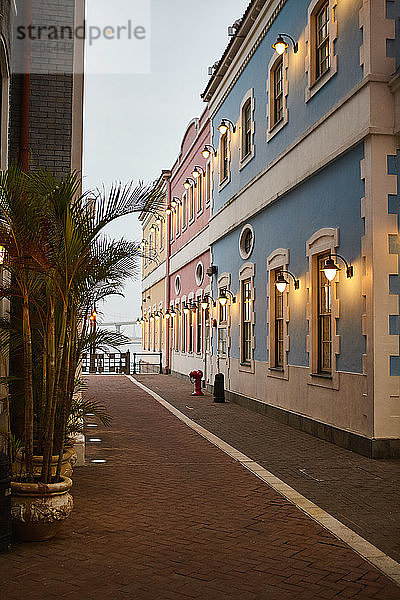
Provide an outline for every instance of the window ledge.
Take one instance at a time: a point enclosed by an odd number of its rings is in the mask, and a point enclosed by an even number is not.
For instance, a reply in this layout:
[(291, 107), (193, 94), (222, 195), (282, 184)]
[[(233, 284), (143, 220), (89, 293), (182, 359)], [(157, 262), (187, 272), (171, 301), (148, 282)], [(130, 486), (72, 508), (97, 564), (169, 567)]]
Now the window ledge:
[(322, 373), (310, 373), (311, 378), (312, 377), (321, 378), (329, 380), (333, 380), (332, 375), (330, 375)]
[(268, 143), (288, 122), (288, 109), (285, 109), (285, 113), (284, 115), (278, 122), (274, 123), (272, 127), (267, 129), (267, 141)]
[(332, 56), (332, 63), (329, 69), (322, 75), (317, 79), (310, 84), (306, 89), (305, 94), (305, 101), (307, 102), (328, 82), (337, 72), (337, 55)]
[(254, 157), (255, 155), (255, 151), (254, 146), (253, 146), (251, 151), (245, 156), (241, 158), (240, 157), (239, 166), (239, 171), (243, 169)]
[(221, 181), (219, 183), (219, 191), (220, 191), (225, 187), (227, 186), (230, 181), (230, 176), (227, 177), (226, 177)]

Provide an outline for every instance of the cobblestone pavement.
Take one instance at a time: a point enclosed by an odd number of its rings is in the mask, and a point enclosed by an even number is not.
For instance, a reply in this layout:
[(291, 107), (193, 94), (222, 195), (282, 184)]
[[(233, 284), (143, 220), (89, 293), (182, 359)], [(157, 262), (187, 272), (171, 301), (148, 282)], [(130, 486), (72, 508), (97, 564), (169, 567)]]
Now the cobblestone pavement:
[[(153, 600), (217, 599), (222, 600), (319, 600), (335, 598), (394, 600), (400, 598), (400, 590), (372, 566), (236, 462), (185, 425), (125, 377), (89, 377), (89, 395), (107, 404), (114, 418), (113, 429), (87, 428), (88, 436), (100, 438), (100, 442), (88, 442), (88, 464), (74, 472), (75, 511), (59, 536), (50, 542), (15, 545), (9, 554), (0, 557), (0, 600), (118, 600), (122, 599)], [(177, 395), (185, 389), (179, 381), (168, 378), (157, 381), (154, 377), (152, 385), (162, 385), (163, 396), (168, 389)], [(95, 464), (91, 460), (106, 460), (105, 464)], [(186, 405), (193, 406), (194, 402), (187, 396)], [(219, 408), (230, 410), (235, 408), (227, 405)]]
[(251, 458), (390, 556), (400, 563), (400, 460), (374, 460), (366, 458), (256, 413), (233, 403), (217, 404), (212, 402), (212, 396), (206, 393), (204, 397), (191, 397), (193, 386), (188, 381), (165, 375), (134, 376), (189, 417)]

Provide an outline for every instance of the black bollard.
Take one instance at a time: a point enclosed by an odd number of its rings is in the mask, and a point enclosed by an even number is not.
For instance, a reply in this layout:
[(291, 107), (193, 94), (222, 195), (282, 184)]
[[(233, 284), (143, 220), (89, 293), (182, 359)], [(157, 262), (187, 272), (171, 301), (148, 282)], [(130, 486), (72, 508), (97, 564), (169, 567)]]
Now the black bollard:
[(215, 375), (214, 386), (214, 402), (219, 403), (224, 403), (225, 401), (224, 390), (224, 375), (220, 373), (219, 373)]
[(7, 551), (11, 545), (11, 491), (10, 487), (11, 477), (11, 465), (8, 456), (0, 452), (0, 553)]

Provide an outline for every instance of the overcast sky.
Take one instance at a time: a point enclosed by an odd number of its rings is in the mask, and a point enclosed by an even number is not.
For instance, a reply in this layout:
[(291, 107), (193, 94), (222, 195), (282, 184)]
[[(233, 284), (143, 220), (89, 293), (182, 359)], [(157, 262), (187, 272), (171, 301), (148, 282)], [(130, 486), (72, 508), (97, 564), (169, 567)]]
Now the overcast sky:
[[(88, 189), (117, 180), (126, 181), (139, 179), (150, 181), (158, 177), (162, 169), (171, 168), (177, 156), (183, 134), (189, 121), (200, 115), (205, 106), (200, 96), (208, 80), (207, 70), (222, 54), (228, 42), (227, 27), (243, 14), (249, 0), (151, 0), (151, 71), (146, 74), (112, 75), (86, 75), (84, 136), (84, 188)], [(122, 316), (131, 320), (140, 316), (140, 278), (126, 287), (125, 298), (112, 298), (102, 310), (108, 320)], [(137, 217), (130, 217), (113, 226), (112, 234), (137, 240), (142, 236)], [(96, 19), (96, 4), (100, 0), (87, 0), (92, 21)], [(118, 3), (108, 2), (114, 23)], [(126, 22), (126, 9), (121, 16), (121, 23)], [(136, 25), (135, 15), (131, 14), (132, 22)], [(132, 8), (136, 2), (130, 0)]]

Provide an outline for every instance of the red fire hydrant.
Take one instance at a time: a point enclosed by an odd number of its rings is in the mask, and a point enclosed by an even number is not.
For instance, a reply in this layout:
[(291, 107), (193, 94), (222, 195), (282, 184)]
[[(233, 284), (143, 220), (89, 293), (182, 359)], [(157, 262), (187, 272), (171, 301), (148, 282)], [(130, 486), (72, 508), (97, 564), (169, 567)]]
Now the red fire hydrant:
[(201, 389), (201, 383), (203, 375), (203, 372), (200, 370), (196, 370), (198, 371), (194, 371), (190, 372), (189, 376), (192, 383), (194, 383), (194, 390), (192, 393), (193, 396), (204, 396), (204, 395)]

